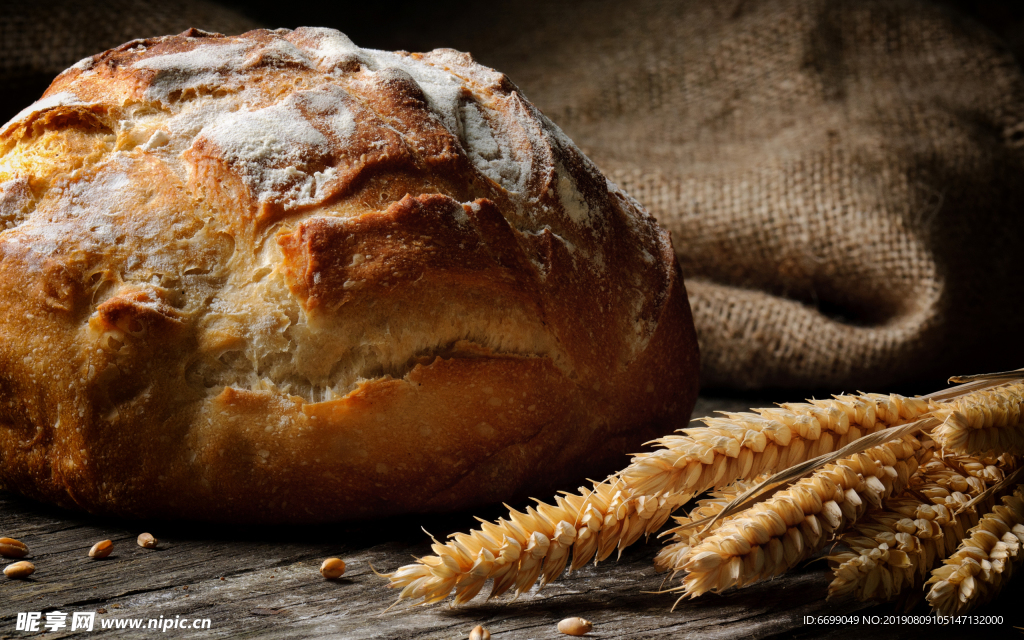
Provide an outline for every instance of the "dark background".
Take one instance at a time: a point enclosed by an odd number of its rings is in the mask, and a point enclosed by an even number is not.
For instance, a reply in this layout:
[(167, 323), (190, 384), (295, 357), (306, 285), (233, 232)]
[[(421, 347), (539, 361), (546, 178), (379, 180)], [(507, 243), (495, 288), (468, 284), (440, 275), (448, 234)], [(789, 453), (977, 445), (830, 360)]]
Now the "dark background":
[[(515, 37), (493, 27), (512, 16), (519, 24), (545, 21), (545, 2), (445, 0), (401, 0), (383, 3), (351, 2), (312, 3), (275, 0), (221, 0), (207, 4), (233, 12), (255, 26), (293, 28), (301, 26), (325, 26), (343, 30), (358, 46), (389, 50), (427, 50), (440, 47), (468, 49), (467, 44), (493, 31), (496, 37)], [(123, 43), (124, 24), (95, 23), (96, 3), (62, 0), (41, 3), (0, 1), (0, 52), (7, 52), (6, 60), (0, 60), (0, 122), (5, 122), (41, 95), (58, 72), (85, 56)], [(1024, 2), (1005, 0), (931, 0), (961, 14), (963, 19), (978, 21), (1000, 36), (1019, 61), (1024, 61)], [(32, 29), (40, 20), (53, 22), (47, 30)], [(70, 27), (75, 32), (71, 42), (59, 32)], [(123, 3), (128, 11), (147, 2)], [(153, 22), (168, 22), (171, 17), (161, 16)], [(10, 52), (20, 48), (26, 53), (12, 56)], [(628, 18), (628, 3), (623, 3), (624, 18)], [(161, 4), (152, 3), (154, 13), (159, 13)], [(477, 60), (490, 67), (485, 56)], [(146, 33), (147, 38), (167, 33)], [(749, 0), (731, 0), (740, 5)], [(530, 87), (522, 87), (528, 96)]]

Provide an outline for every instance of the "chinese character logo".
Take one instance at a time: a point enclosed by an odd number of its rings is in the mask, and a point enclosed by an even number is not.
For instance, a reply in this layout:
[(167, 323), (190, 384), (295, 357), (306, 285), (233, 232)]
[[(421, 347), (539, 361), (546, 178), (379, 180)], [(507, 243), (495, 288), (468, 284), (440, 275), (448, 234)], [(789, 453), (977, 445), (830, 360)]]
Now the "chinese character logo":
[(80, 630), (92, 631), (95, 619), (96, 612), (74, 612), (72, 616), (72, 622), (71, 631)]
[[(45, 622), (43, 622), (43, 614), (39, 612), (18, 612), (16, 622), (16, 631), (36, 632), (42, 630), (40, 626), (41, 622), (46, 631), (57, 631), (64, 630), (68, 625), (68, 613), (59, 611), (45, 613)], [(87, 631), (93, 631), (96, 616), (96, 612), (72, 612), (70, 631), (82, 630)]]
[(57, 631), (67, 627), (67, 613), (56, 611), (46, 613), (46, 619), (45, 626), (48, 631)]
[(39, 625), (42, 615), (40, 612), (19, 612), (17, 615), (16, 630), (21, 631), (39, 631)]

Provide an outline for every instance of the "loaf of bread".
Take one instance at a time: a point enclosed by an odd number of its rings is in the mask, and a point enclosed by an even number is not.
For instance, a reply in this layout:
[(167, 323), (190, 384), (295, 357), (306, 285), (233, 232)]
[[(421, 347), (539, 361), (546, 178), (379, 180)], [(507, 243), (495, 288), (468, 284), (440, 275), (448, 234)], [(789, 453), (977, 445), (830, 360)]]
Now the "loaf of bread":
[(97, 513), (232, 521), (313, 522), (457, 509), (567, 486), (622, 464), (625, 452), (686, 423), (697, 393), (698, 355), (687, 298), (668, 236), (638, 204), (614, 185), (502, 75), (451, 49), (412, 55), (360, 49), (336, 30), (304, 28), (224, 36), (192, 30), (176, 36), (138, 40), (82, 61), (58, 76), (43, 97), (0, 129), (0, 431), (0, 483), (10, 491)]

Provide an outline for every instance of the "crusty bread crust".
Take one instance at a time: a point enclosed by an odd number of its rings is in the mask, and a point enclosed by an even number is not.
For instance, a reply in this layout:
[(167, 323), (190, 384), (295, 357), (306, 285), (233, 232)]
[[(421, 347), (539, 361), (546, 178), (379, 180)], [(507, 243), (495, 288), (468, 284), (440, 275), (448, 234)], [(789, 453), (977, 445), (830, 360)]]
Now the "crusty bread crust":
[(198, 31), (130, 43), (82, 61), (58, 77), (41, 100), (0, 129), (0, 332), (0, 483), (32, 497), (102, 513), (234, 521), (313, 522), (457, 509), (565, 486), (622, 464), (624, 453), (686, 422), (697, 394), (698, 355), (687, 298), (668, 236), (638, 204), (616, 188), (503, 76), (452, 50), (410, 54), (360, 50), (336, 30), (300, 28), (227, 37)]

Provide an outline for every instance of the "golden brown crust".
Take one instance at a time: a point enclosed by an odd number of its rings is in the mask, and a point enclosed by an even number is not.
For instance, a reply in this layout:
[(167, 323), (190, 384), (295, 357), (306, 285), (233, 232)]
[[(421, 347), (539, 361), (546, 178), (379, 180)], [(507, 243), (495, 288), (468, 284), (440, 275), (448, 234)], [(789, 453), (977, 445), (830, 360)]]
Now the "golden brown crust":
[(0, 356), (0, 485), (46, 500), (102, 513), (247, 521), (327, 521), (459, 508), (551, 489), (620, 465), (623, 453), (686, 422), (697, 392), (697, 350), (686, 295), (667, 236), (636, 202), (620, 192), (502, 76), (451, 50), (411, 54), (361, 50), (330, 29), (298, 29), (226, 37), (197, 31), (129, 43), (77, 64), (56, 79), (43, 98), (0, 130)]

